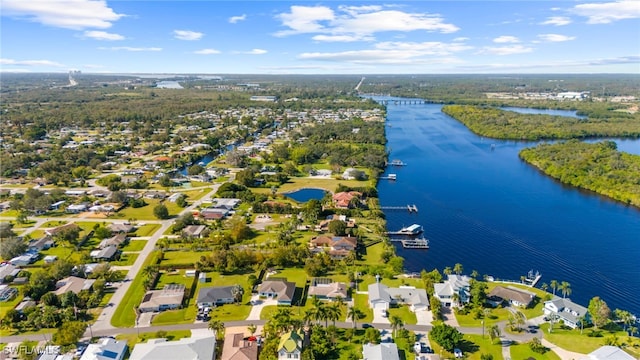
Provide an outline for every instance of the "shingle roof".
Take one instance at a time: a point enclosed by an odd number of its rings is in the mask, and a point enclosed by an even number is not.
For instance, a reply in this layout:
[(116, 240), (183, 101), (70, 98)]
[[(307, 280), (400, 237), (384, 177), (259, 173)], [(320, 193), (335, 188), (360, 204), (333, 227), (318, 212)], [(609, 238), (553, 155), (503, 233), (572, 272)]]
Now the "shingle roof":
[(294, 352), (295, 350), (302, 351), (302, 339), (299, 334), (293, 331), (287, 333), (282, 336), (279, 344), (277, 349), (279, 351), (283, 349), (287, 352), (290, 353)]

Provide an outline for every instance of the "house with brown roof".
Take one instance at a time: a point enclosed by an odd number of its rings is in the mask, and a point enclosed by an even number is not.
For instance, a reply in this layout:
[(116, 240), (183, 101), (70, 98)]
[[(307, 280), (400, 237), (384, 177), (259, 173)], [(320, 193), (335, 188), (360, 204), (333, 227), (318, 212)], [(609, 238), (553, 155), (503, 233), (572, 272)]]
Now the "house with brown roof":
[(339, 298), (343, 299), (347, 299), (348, 295), (347, 291), (347, 287), (345, 283), (335, 282), (331, 279), (327, 278), (313, 278), (308, 290), (308, 297), (316, 297), (320, 299), (324, 299), (335, 300)]
[(534, 293), (514, 288), (515, 287), (508, 287), (496, 286), (487, 296), (487, 301), (495, 305), (498, 305), (505, 301), (515, 306), (522, 307), (528, 307), (533, 301), (536, 296)]
[(96, 280), (94, 279), (86, 279), (78, 277), (73, 276), (69, 276), (69, 277), (59, 280), (56, 284), (57, 291), (56, 289), (54, 293), (57, 295), (61, 295), (70, 291), (77, 294), (84, 290), (91, 290), (93, 285)]
[(223, 350), (221, 356), (221, 360), (258, 360), (258, 346), (257, 341), (246, 338), (243, 333), (234, 333), (232, 334), (227, 334), (224, 341)]
[(332, 259), (341, 259), (349, 255), (350, 253), (355, 251), (357, 247), (357, 238), (350, 236), (343, 237), (337, 236), (320, 235), (311, 239), (310, 244), (312, 253), (325, 252), (329, 254)]
[(139, 307), (139, 311), (144, 312), (162, 311), (166, 310), (179, 308), (182, 304), (185, 293), (185, 286), (182, 284), (166, 284), (162, 290), (155, 290), (149, 291), (145, 294)]
[(59, 233), (70, 229), (80, 229), (78, 225), (74, 223), (67, 223), (67, 224), (59, 226), (54, 228), (48, 229), (45, 230), (45, 234), (51, 236), (55, 236)]
[(183, 229), (182, 234), (183, 236), (193, 238), (203, 238), (207, 232), (207, 227), (204, 225), (188, 225)]
[(283, 305), (291, 305), (293, 301), (295, 293), (295, 283), (286, 281), (286, 279), (277, 279), (273, 278), (272, 280), (266, 280), (261, 283), (258, 288), (258, 292), (260, 296), (268, 298), (272, 298), (277, 300), (278, 304)]
[(352, 199), (361, 197), (362, 193), (354, 191), (348, 192), (338, 192), (332, 196), (334, 207), (339, 208), (347, 209), (352, 207)]
[(119, 233), (110, 238), (103, 239), (100, 243), (98, 247), (102, 249), (108, 246), (115, 246), (117, 247), (123, 244), (127, 239), (126, 233)]
[(113, 233), (132, 233), (135, 228), (134, 226), (128, 223), (112, 223), (107, 226), (107, 228)]

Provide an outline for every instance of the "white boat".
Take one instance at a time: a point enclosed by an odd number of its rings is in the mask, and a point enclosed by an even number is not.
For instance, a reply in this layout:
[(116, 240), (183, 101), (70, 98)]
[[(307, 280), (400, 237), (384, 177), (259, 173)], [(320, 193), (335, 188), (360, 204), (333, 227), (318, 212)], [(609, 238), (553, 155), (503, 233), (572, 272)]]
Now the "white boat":
[(407, 236), (417, 235), (423, 232), (423, 228), (421, 225), (417, 224), (412, 224), (411, 226), (405, 227), (404, 227), (398, 231), (393, 232), (389, 232), (386, 234), (393, 235), (409, 235)]

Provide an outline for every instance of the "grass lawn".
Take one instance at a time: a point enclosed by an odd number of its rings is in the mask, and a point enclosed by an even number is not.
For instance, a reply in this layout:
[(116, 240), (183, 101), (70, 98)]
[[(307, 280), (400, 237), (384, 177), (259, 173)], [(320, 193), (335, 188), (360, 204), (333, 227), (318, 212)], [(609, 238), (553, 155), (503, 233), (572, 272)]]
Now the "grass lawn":
[(212, 190), (210, 189), (201, 189), (199, 190), (193, 190), (181, 192), (182, 193), (186, 195), (190, 201), (196, 201), (200, 199), (209, 192)]
[(122, 253), (119, 260), (110, 262), (110, 265), (115, 266), (130, 266), (134, 264), (138, 256), (138, 254), (134, 253)]
[[(484, 324), (485, 328), (488, 328), (492, 325), (500, 321), (506, 321), (510, 313), (507, 308), (488, 308), (490, 312), (487, 319), (485, 319)], [(456, 313), (455, 316), (460, 326), (467, 327), (482, 327), (482, 318), (475, 319), (475, 312), (471, 311), (466, 315)]]
[(373, 312), (368, 303), (368, 296), (363, 294), (354, 294), (354, 306), (362, 311), (365, 315), (365, 317), (357, 321), (358, 324), (369, 323), (373, 321)]
[(4, 318), (5, 314), (10, 310), (12, 309), (18, 304), (22, 301), (23, 297), (21, 294), (21, 290), (22, 289), (18, 288), (18, 292), (12, 300), (0, 302), (0, 318)]
[(140, 251), (143, 249), (147, 242), (147, 240), (129, 240), (128, 244), (121, 250), (129, 252), (132, 251)]
[(27, 220), (26, 222), (21, 224), (16, 222), (17, 221), (10, 221), (13, 226), (11, 226), (15, 229), (20, 229), (32, 227), (36, 222), (36, 221), (31, 220)]
[(591, 329), (584, 329), (582, 336), (580, 333), (580, 329), (562, 329), (557, 325), (555, 325), (551, 333), (548, 332), (549, 324), (545, 323), (540, 326), (540, 330), (548, 341), (564, 349), (575, 352), (586, 354), (591, 352), (604, 345), (605, 339), (614, 335), (618, 338), (619, 342), (629, 344), (638, 339), (627, 336), (623, 331), (615, 331), (601, 330), (601, 337), (590, 337)]
[[(153, 212), (154, 207), (160, 203), (160, 200), (154, 199), (144, 199), (147, 205), (137, 208), (133, 208), (129, 206), (126, 207), (116, 213), (111, 215), (110, 218), (127, 219), (134, 218), (138, 220), (157, 220), (157, 219)], [(182, 209), (177, 204), (166, 201), (165, 200), (164, 204), (167, 208), (171, 216), (177, 215)]]
[(388, 309), (389, 317), (390, 318), (393, 316), (398, 316), (403, 320), (404, 324), (415, 325), (417, 321), (416, 315), (408, 308), (410, 307), (405, 305), (401, 305), (394, 308), (393, 307)]
[[(226, 305), (218, 306), (212, 309), (211, 313), (211, 317), (223, 321), (230, 321), (243, 320), (247, 318), (251, 310), (251, 306), (242, 304), (224, 304)], [(250, 294), (248, 298), (246, 300), (247, 303), (250, 298)]]
[(156, 326), (156, 325), (179, 324), (193, 323), (195, 320), (197, 311), (196, 307), (190, 306), (185, 308), (177, 310), (170, 310), (164, 311), (154, 317), (152, 321), (152, 325)]
[(206, 255), (206, 252), (182, 251), (168, 251), (164, 253), (164, 258), (161, 263), (162, 265), (189, 264), (195, 264), (199, 260), (201, 256)]
[(297, 288), (304, 288), (309, 277), (303, 269), (299, 268), (289, 268), (285, 269), (278, 269), (276, 274), (270, 275), (271, 277), (280, 278), (286, 278), (290, 282), (295, 282)]
[(560, 357), (552, 351), (548, 351), (543, 354), (541, 354), (534, 352), (530, 349), (529, 345), (525, 343), (526, 344), (518, 344), (510, 346), (510, 353), (512, 359), (524, 359), (533, 358), (539, 360), (560, 360)]
[[(2, 212), (0, 212), (0, 216), (5, 217), (14, 217), (14, 218), (18, 216), (19, 215), (19, 211), (17, 210), (6, 210)], [(4, 189), (4, 186), (3, 187)]]
[(138, 237), (152, 236), (160, 227), (162, 225), (158, 224), (147, 224), (140, 226), (135, 232), (135, 236)]
[[(141, 300), (145, 293), (145, 290), (143, 284), (145, 277), (141, 272), (133, 280), (122, 301), (114, 313), (111, 321), (111, 325), (117, 327), (132, 327), (135, 322), (136, 315), (133, 309), (139, 305)], [(152, 252), (143, 264), (143, 268), (147, 265), (155, 261), (158, 255), (158, 252)]]
[[(157, 332), (146, 332), (138, 334), (121, 334), (116, 336), (116, 340), (126, 340), (130, 349), (136, 344), (145, 342), (150, 339), (158, 338), (158, 335), (164, 335)], [(169, 340), (169, 341), (173, 341), (192, 336), (190, 330), (175, 330), (173, 331), (166, 331), (166, 335), (163, 336)]]
[(280, 186), (278, 190), (278, 194), (292, 192), (302, 188), (316, 188), (334, 192), (339, 184), (351, 187), (371, 186), (371, 182), (367, 181), (348, 180), (326, 179), (321, 179), (301, 177), (292, 177), (286, 183)]
[(45, 234), (44, 230), (38, 229), (35, 230), (28, 234), (31, 238), (32, 239), (38, 239), (44, 236)]
[[(536, 288), (532, 288), (527, 286), (518, 284), (506, 283), (487, 282), (488, 287), (487, 290), (487, 294), (493, 290), (497, 286), (508, 287), (512, 287), (535, 293), (537, 297), (534, 301), (533, 306), (525, 309), (523, 308), (518, 308), (528, 319), (542, 315), (543, 313), (544, 300), (546, 296), (551, 296), (551, 294)], [(506, 320), (507, 318), (501, 319)]]
[[(463, 352), (466, 359), (470, 359), (479, 360), (482, 354), (491, 354), (494, 360), (503, 359), (502, 352), (502, 346), (499, 344), (493, 344), (489, 336), (482, 337), (481, 335), (474, 335), (466, 334), (463, 338), (463, 342), (458, 346)], [(522, 359), (520, 358), (511, 357), (515, 359)]]
[(40, 252), (40, 259), (33, 264), (39, 266), (44, 266), (44, 257), (50, 255), (54, 255), (61, 259), (66, 259), (76, 263), (80, 261), (82, 257), (82, 253), (78, 251), (71, 247), (55, 246)]

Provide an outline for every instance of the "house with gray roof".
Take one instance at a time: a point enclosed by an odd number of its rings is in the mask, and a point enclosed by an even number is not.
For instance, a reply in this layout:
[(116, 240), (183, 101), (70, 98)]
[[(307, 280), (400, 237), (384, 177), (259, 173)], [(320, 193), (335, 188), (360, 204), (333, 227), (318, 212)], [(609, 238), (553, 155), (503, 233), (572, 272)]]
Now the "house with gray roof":
[(534, 293), (519, 289), (510, 286), (508, 287), (496, 286), (487, 296), (487, 301), (493, 305), (497, 306), (506, 301), (507, 302), (512, 305), (520, 307), (529, 307), (535, 298), (536, 296)]
[(620, 348), (615, 346), (603, 346), (586, 355), (579, 360), (631, 360), (636, 359), (624, 351)]
[(562, 320), (565, 325), (575, 329), (576, 327), (580, 326), (581, 319), (585, 317), (586, 322), (590, 322), (587, 308), (572, 302), (570, 299), (556, 297), (553, 299), (545, 302), (543, 310), (545, 317), (555, 317), (558, 321)]
[(273, 298), (277, 300), (278, 304), (285, 305), (291, 305), (295, 294), (295, 283), (286, 281), (286, 279), (281, 279), (275, 280), (268, 280), (264, 281), (259, 285), (258, 290), (259, 295), (265, 297), (269, 298)]
[(425, 289), (419, 289), (412, 286), (401, 286), (397, 288), (392, 288), (378, 282), (370, 284), (368, 288), (369, 300), (369, 304), (372, 309), (376, 309), (387, 310), (391, 304), (392, 305), (404, 304), (408, 305), (412, 311), (428, 310), (429, 306), (429, 302)]
[(20, 271), (17, 267), (9, 263), (2, 263), (4, 264), (0, 264), (0, 284), (2, 284), (7, 276), (15, 277)]
[(216, 287), (202, 287), (199, 292), (197, 302), (198, 307), (211, 307), (217, 305), (227, 304), (232, 303), (235, 301), (233, 288), (236, 286), (220, 286)]
[(456, 306), (460, 304), (464, 304), (470, 302), (470, 278), (465, 275), (450, 274), (444, 283), (438, 283), (434, 284), (434, 296), (441, 302), (442, 306), (447, 307)]
[(119, 340), (117, 341), (112, 338), (103, 338), (94, 344), (89, 344), (87, 348), (84, 352), (80, 360), (123, 360), (127, 351), (127, 344), (126, 340)]
[(112, 260), (117, 252), (117, 246), (111, 245), (110, 245), (100, 250), (95, 250), (90, 252), (90, 256), (95, 259), (98, 260), (104, 260), (108, 261)]
[(81, 291), (90, 290), (92, 289), (92, 287), (96, 280), (94, 279), (86, 279), (74, 276), (70, 276), (57, 281), (55, 295), (61, 295), (70, 291), (76, 294), (80, 293)]
[(395, 343), (389, 342), (391, 343), (385, 343), (375, 344), (367, 343), (363, 345), (363, 350), (362, 352), (364, 360), (398, 360), (400, 359), (397, 346)]
[(344, 300), (348, 298), (347, 288), (346, 284), (341, 282), (335, 282), (328, 278), (313, 278), (308, 290), (308, 297), (312, 297), (315, 296), (320, 299), (324, 299), (335, 300), (338, 298), (342, 298)]
[(129, 360), (173, 360), (177, 359), (184, 360), (216, 360), (216, 344), (215, 335), (203, 337), (193, 337), (185, 338), (175, 341), (167, 341), (167, 339), (151, 339), (144, 343), (140, 343), (136, 344), (131, 353)]
[(139, 307), (139, 312), (155, 312), (179, 308), (182, 304), (185, 293), (185, 285), (181, 284), (166, 284), (162, 290), (153, 290), (149, 291), (145, 294)]

